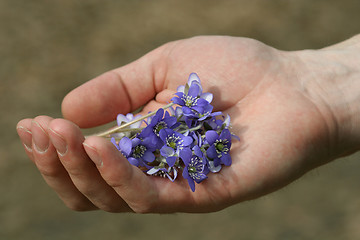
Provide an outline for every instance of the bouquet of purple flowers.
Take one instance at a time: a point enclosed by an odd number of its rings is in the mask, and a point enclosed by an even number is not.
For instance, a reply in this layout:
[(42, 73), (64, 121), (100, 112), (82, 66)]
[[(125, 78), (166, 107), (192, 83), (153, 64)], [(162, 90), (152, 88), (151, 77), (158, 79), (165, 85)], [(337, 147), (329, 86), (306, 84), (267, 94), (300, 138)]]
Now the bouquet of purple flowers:
[(230, 119), (229, 115), (223, 116), (221, 112), (213, 112), (213, 107), (211, 104), (214, 96), (210, 93), (203, 93), (203, 91), (200, 80), (196, 73), (191, 73), (188, 80), (187, 84), (178, 87), (177, 92), (168, 105), (144, 116), (135, 116), (130, 113), (126, 115), (119, 114), (117, 117), (118, 126), (105, 133), (111, 137), (111, 141), (116, 147), (128, 160), (133, 165), (143, 169), (148, 175), (166, 177), (172, 181), (174, 181), (180, 173), (187, 180), (192, 191), (195, 191), (195, 182), (199, 183), (207, 178), (208, 173), (212, 172), (215, 173), (220, 171), (223, 165), (228, 166), (232, 163), (230, 152), (232, 137), (239, 138), (230, 133)]

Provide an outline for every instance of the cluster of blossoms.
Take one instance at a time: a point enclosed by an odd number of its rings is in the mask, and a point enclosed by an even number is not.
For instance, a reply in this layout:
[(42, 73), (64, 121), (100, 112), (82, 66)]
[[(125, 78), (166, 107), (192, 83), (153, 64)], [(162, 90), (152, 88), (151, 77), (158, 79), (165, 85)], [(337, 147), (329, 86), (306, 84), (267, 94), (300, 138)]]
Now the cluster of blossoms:
[(229, 129), (230, 125), (230, 116), (223, 116), (221, 112), (212, 112), (213, 108), (211, 104), (213, 97), (212, 93), (204, 93), (198, 76), (194, 73), (189, 75), (188, 83), (184, 86), (179, 86), (175, 95), (171, 100), (173, 102), (167, 105), (168, 111), (161, 108), (143, 118), (140, 115), (135, 117), (131, 114), (124, 115), (119, 114), (117, 118), (117, 122), (119, 126), (129, 126), (127, 130), (114, 133), (111, 134), (111, 141), (117, 148), (128, 160), (131, 164), (140, 168), (150, 175), (166, 177), (172, 181), (174, 181), (180, 173), (187, 180), (192, 191), (195, 191), (195, 182), (199, 183), (207, 178), (208, 173), (213, 172), (219, 172), (223, 165), (228, 166), (232, 163), (230, 151), (232, 137), (238, 138), (230, 133)]

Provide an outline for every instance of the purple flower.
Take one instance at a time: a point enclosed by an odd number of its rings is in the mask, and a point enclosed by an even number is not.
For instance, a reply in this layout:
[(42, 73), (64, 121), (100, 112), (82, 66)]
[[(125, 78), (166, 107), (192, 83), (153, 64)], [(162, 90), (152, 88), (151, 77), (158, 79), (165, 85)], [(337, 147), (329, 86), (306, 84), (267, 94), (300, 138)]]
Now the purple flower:
[(198, 146), (194, 146), (193, 151), (194, 149), (194, 155), (192, 152), (189, 148), (185, 149), (180, 154), (180, 156), (185, 165), (182, 175), (187, 180), (190, 187), (193, 192), (195, 191), (195, 182), (199, 183), (205, 179), (207, 178), (207, 173), (210, 171), (207, 169), (206, 162), (204, 159), (203, 154)]
[(171, 168), (175, 163), (179, 154), (184, 148), (189, 146), (193, 141), (193, 139), (189, 136), (185, 136), (182, 134), (171, 129), (164, 129), (160, 130), (160, 137), (164, 144), (160, 150), (161, 156), (166, 157), (166, 161)]
[[(118, 148), (131, 164), (135, 166), (145, 166), (147, 162), (148, 163), (153, 162), (155, 158), (155, 156), (152, 152), (156, 149), (155, 148), (152, 143), (150, 138), (146, 138), (142, 140), (136, 137), (132, 140), (126, 137), (125, 137), (120, 140), (120, 141), (118, 145)], [(112, 139), (113, 143), (115, 142)]]
[(160, 130), (168, 128), (174, 128), (180, 124), (177, 121), (176, 117), (172, 116), (170, 116), (168, 112), (163, 111), (165, 110), (161, 108), (159, 109), (158, 109), (156, 113), (150, 120), (147, 127), (144, 128), (141, 133), (144, 136), (154, 136), (155, 145), (160, 149), (163, 144), (163, 142), (161, 141), (159, 133), (160, 133)]
[(210, 146), (207, 150), (206, 153), (208, 157), (208, 158), (213, 159), (215, 167), (222, 163), (227, 166), (231, 165), (232, 162), (230, 154), (231, 140), (231, 134), (229, 130), (227, 129), (223, 129), (219, 137), (217, 132), (213, 130), (210, 130), (205, 133), (205, 138), (207, 142)]
[(176, 96), (171, 99), (174, 103), (179, 105), (182, 106), (184, 113), (194, 110), (198, 112), (203, 112), (203, 108), (211, 103), (213, 96), (211, 93), (202, 93), (202, 87), (200, 83), (200, 79), (198, 77), (195, 73), (191, 73), (189, 77), (188, 84), (184, 86), (180, 86), (177, 90)]

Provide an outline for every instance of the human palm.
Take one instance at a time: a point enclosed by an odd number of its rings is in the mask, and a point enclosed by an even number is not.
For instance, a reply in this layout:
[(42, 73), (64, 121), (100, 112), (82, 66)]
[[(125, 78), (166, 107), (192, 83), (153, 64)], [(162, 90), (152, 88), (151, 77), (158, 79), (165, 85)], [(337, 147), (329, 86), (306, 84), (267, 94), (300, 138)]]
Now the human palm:
[[(67, 120), (41, 116), (32, 121), (28, 118), (19, 122), (20, 130), (28, 129), (32, 136), (32, 149), (26, 148), (27, 153), (37, 166), (47, 182), (70, 208), (80, 210), (100, 209), (116, 212), (126, 211), (145, 212), (206, 212), (219, 210), (236, 203), (261, 196), (284, 186), (329, 158), (330, 153), (325, 151), (329, 133), (323, 116), (318, 111), (318, 103), (309, 100), (297, 74), (302, 68), (301, 62), (294, 53), (282, 52), (250, 39), (227, 37), (198, 37), (166, 44), (128, 65), (104, 74), (72, 91), (64, 100), (62, 107), (64, 116)], [(200, 77), (204, 91), (213, 93), (214, 97), (212, 104), (215, 109), (231, 116), (232, 132), (240, 137), (241, 141), (234, 141), (231, 152), (233, 164), (198, 184), (194, 193), (188, 188), (186, 180), (178, 178), (174, 183), (161, 178), (147, 176), (139, 169), (130, 165), (127, 161), (108, 140), (97, 137), (90, 137), (85, 140), (78, 127), (90, 127), (112, 121), (118, 113), (130, 112), (144, 105), (143, 113), (154, 110), (167, 103), (176, 91), (177, 86), (184, 84), (190, 72), (196, 72)], [(45, 151), (37, 151), (35, 146), (42, 131), (52, 140)], [(18, 132), (24, 142), (25, 132)], [(60, 140), (66, 143), (66, 148), (61, 147)], [(91, 160), (98, 163), (97, 167)]]

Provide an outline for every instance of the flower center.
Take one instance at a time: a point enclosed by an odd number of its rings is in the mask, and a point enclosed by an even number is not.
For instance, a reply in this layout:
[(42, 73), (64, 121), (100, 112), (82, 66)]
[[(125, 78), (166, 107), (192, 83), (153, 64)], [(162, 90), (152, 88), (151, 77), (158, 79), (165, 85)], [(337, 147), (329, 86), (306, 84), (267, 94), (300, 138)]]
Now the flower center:
[(227, 154), (227, 153), (229, 150), (229, 149), (226, 144), (228, 143), (228, 140), (226, 139), (219, 139), (215, 141), (215, 147), (217, 154), (218, 152), (219, 157), (223, 156), (222, 155), (222, 153)]
[(194, 106), (195, 105), (196, 105), (198, 98), (196, 97), (188, 96), (188, 95), (184, 98), (183, 99), (185, 103), (185, 106), (190, 107)]
[(159, 133), (161, 129), (167, 128), (167, 124), (165, 122), (161, 121), (162, 122), (159, 122), (155, 125), (154, 130), (155, 133), (158, 137), (159, 135)]
[(133, 153), (133, 157), (138, 158), (142, 157), (147, 149), (146, 147), (142, 145), (139, 145), (135, 147)]
[(180, 137), (176, 136), (175, 135), (174, 133), (173, 135), (169, 136), (166, 140), (166, 142), (167, 146), (168, 146), (174, 149), (175, 151), (177, 148), (181, 149), (181, 144), (183, 141)]
[(188, 167), (188, 172), (191, 173), (196, 173), (197, 172), (195, 167), (193, 165), (192, 167)]
[(224, 148), (224, 144), (220, 142), (216, 144), (216, 149), (221, 152)]

